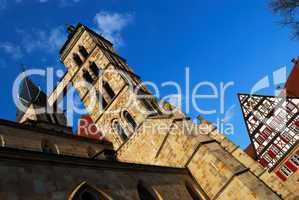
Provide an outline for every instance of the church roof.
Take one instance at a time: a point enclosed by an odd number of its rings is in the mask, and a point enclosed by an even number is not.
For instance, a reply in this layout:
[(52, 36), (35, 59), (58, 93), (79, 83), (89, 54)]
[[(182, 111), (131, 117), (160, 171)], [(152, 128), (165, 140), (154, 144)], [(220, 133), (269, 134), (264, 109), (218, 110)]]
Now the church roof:
[[(20, 87), (19, 94), (19, 99), (23, 106), (24, 106), (28, 109), (31, 104), (41, 107), (46, 107), (47, 103), (47, 95), (37, 86), (29, 79), (31, 78), (26, 77), (22, 82)], [(16, 117), (18, 122), (22, 117), (24, 115), (24, 111), (19, 109), (17, 105), (17, 110)]]

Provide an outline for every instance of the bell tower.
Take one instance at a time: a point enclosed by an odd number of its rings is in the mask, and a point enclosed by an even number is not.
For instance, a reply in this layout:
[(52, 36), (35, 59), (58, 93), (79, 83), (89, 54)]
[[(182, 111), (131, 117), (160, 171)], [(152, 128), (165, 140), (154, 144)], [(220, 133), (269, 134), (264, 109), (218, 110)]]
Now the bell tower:
[[(83, 25), (78, 23), (77, 27), (70, 27), (68, 40), (60, 51), (60, 60), (66, 66), (67, 72), (60, 83), (48, 98), (48, 104), (55, 105), (64, 94), (70, 84), (77, 90), (85, 107), (89, 109), (90, 117), (102, 132), (105, 138), (113, 144), (117, 160), (123, 162), (182, 168), (188, 170), (199, 186), (202, 199), (231, 199), (233, 194), (235, 199), (254, 200), (269, 199), (277, 200), (281, 198), (270, 189), (275, 188), (281, 191), (280, 187), (272, 186), (272, 182), (265, 173), (261, 172), (254, 161), (250, 162), (248, 157), (242, 153), (241, 149), (226, 138), (210, 123), (203, 120), (201, 124), (195, 124), (181, 112), (173, 109), (172, 105), (163, 103), (160, 106), (146, 88), (138, 76), (130, 69), (125, 60), (118, 55), (114, 49), (112, 44), (101, 36)], [(173, 112), (164, 112), (169, 110)]]
[[(63, 79), (50, 96), (48, 100), (50, 105), (56, 104), (60, 96), (64, 94), (70, 84), (76, 88), (85, 107), (89, 109), (90, 116), (104, 134), (106, 139), (113, 143), (116, 150), (130, 138), (130, 137), (149, 115), (156, 115), (160, 113), (157, 102), (150, 95), (145, 86), (142, 86), (140, 78), (130, 69), (125, 60), (116, 53), (112, 43), (82, 24), (78, 24), (76, 27), (70, 26), (68, 29), (69, 34), (68, 39), (60, 51), (60, 56), (61, 62), (67, 67), (67, 72)], [(138, 97), (143, 95), (143, 99)]]

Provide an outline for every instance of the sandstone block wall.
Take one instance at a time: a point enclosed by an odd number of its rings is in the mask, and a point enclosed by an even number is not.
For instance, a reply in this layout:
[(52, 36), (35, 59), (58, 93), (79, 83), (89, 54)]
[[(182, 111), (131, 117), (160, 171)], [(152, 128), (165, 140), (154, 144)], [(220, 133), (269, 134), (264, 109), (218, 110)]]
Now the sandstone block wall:
[[(38, 154), (31, 154), (12, 152), (6, 152), (0, 148), (0, 176), (2, 177), (0, 183), (0, 199), (7, 200), (64, 200), (69, 199), (76, 187), (85, 182), (114, 200), (139, 200), (137, 185), (141, 182), (148, 191), (152, 192), (154, 196), (158, 196), (162, 199), (175, 200), (192, 200), (191, 196), (186, 187), (186, 183), (196, 186), (186, 171), (133, 165), (126, 165), (117, 163), (86, 160), (88, 159), (81, 160), (76, 158), (53, 156), (45, 156)], [(15, 155), (22, 155), (22, 159), (14, 159)]]

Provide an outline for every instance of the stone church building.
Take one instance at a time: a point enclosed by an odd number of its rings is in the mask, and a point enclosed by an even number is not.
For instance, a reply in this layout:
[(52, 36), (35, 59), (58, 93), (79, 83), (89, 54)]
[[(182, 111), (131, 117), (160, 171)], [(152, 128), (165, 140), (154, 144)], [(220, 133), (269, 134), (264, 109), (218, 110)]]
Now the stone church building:
[[(271, 174), (220, 133), (208, 122), (203, 119), (196, 125), (187, 116), (168, 103), (160, 102), (152, 96), (146, 87), (142, 85), (142, 81), (117, 53), (110, 42), (80, 23), (76, 26), (68, 28), (69, 34), (68, 39), (60, 51), (60, 58), (67, 70), (60, 82), (49, 96), (38, 90), (31, 80), (26, 78), (24, 82), (25, 88), (21, 90), (20, 97), (27, 110), (17, 112), (17, 122), (0, 120), (0, 200), (7, 200), (195, 200), (277, 200), (281, 199), (294, 200), (299, 199), (298, 182), (292, 187), (288, 187), (275, 176)], [(88, 107), (96, 102), (88, 115), (104, 136), (104, 140), (96, 140), (72, 134), (72, 130), (67, 125), (63, 112), (59, 112), (58, 105), (71, 87), (76, 88), (84, 105)], [(56, 112), (37, 113), (38, 108), (51, 107)], [(95, 90), (79, 85), (83, 82), (88, 83)], [(147, 97), (139, 99), (139, 95)]]

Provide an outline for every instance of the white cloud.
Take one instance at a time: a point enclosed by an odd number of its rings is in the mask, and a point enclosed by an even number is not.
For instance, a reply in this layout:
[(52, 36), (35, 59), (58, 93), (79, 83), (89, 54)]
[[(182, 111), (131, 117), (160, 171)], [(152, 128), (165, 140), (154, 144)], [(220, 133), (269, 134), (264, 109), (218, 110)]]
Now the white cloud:
[(49, 30), (33, 29), (29, 32), (26, 32), (22, 30), (17, 30), (17, 32), (21, 35), (22, 39), (21, 43), (22, 47), (26, 52), (26, 53), (30, 53), (37, 50), (41, 50), (47, 52), (52, 52), (50, 53), (56, 52), (58, 51), (65, 41), (67, 36), (66, 35), (65, 28), (61, 26)]
[(23, 57), (23, 53), (21, 47), (8, 42), (4, 42), (6, 43), (0, 43), (0, 49), (4, 51), (4, 52), (8, 54), (14, 59), (19, 59)]
[(9, 55), (12, 58), (16, 60), (19, 59), (23, 58), (24, 54), (29, 54), (35, 51), (38, 51), (46, 53), (57, 53), (62, 46), (65, 41), (67, 36), (66, 35), (65, 29), (61, 26), (48, 30), (34, 29), (33, 28), (30, 32), (18, 29), (17, 32), (20, 36), (21, 40), (18, 44), (9, 42), (4, 42), (0, 43), (0, 51), (2, 51)]
[(126, 26), (132, 21), (132, 15), (128, 14), (113, 13), (105, 12), (98, 12), (94, 18), (94, 20), (96, 24), (98, 32), (99, 32), (106, 38), (110, 41), (117, 46), (119, 46), (123, 45), (123, 41), (121, 33)]

